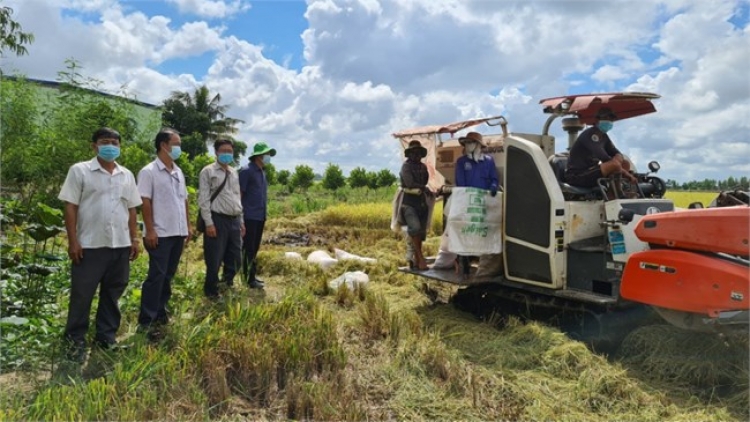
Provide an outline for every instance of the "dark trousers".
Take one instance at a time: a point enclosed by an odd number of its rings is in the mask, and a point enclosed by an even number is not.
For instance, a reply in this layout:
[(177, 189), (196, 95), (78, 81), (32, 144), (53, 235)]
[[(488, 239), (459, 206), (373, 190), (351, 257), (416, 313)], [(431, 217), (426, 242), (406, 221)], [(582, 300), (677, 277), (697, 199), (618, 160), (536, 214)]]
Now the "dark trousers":
[(251, 220), (245, 219), (245, 234), (242, 247), (243, 251), (243, 270), (245, 277), (245, 282), (249, 283), (256, 279), (257, 269), (257, 262), (256, 258), (259, 250), (263, 233), (265, 221)]
[(232, 218), (213, 213), (212, 217), (217, 234), (213, 239), (204, 234), (203, 239), (204, 258), (206, 266), (206, 276), (204, 286), (204, 293), (208, 296), (218, 296), (219, 269), (223, 262), (223, 269), (222, 280), (231, 286), (235, 275), (240, 267), (241, 259), (241, 218)]
[(171, 287), (171, 281), (176, 273), (186, 238), (179, 236), (172, 237), (159, 237), (157, 247), (148, 251), (149, 257), (149, 268), (147, 277), (142, 286), (141, 302), (138, 323), (143, 328), (155, 323), (165, 324), (169, 321), (166, 308), (172, 292)]
[(85, 345), (85, 339), (89, 324), (89, 316), (93, 299), (99, 286), (99, 300), (96, 315), (96, 332), (95, 341), (99, 343), (114, 344), (116, 340), (116, 334), (121, 322), (121, 317), (118, 302), (128, 283), (130, 267), (129, 263), (130, 247), (124, 248), (110, 248), (84, 249), (83, 258), (79, 264), (73, 264), (71, 268), (71, 280), (70, 301), (65, 330), (66, 339), (78, 345)]

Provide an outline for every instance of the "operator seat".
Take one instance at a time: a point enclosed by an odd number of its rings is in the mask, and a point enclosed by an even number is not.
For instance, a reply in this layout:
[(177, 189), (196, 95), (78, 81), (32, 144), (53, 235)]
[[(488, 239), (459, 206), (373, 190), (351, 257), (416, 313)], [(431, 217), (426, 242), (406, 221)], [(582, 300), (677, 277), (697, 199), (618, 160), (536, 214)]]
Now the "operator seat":
[(600, 187), (578, 187), (570, 185), (565, 182), (565, 171), (567, 167), (567, 164), (569, 157), (568, 151), (557, 153), (549, 157), (549, 162), (566, 200), (602, 199), (602, 193)]

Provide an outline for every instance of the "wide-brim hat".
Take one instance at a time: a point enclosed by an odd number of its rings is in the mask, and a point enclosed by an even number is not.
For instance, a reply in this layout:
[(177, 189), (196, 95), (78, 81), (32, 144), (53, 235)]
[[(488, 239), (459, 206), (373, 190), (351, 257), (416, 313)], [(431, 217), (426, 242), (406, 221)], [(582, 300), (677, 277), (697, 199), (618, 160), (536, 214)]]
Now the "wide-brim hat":
[(416, 140), (413, 140), (409, 142), (408, 146), (405, 150), (404, 152), (405, 156), (409, 156), (408, 155), (411, 150), (415, 150), (415, 149), (419, 151), (422, 158), (426, 157), (427, 153), (427, 149), (421, 145), (420, 141)]
[(596, 120), (616, 120), (617, 116), (610, 108), (606, 107), (603, 107), (599, 109), (595, 115)]
[(271, 148), (264, 142), (259, 142), (254, 145), (253, 150), (253, 151), (250, 157), (254, 157), (255, 156), (268, 154), (271, 156), (275, 156), (276, 154), (276, 150), (272, 148)]
[(483, 138), (481, 134), (477, 132), (469, 132), (464, 136), (459, 138), (458, 140), (461, 145), (463, 145), (468, 141), (474, 141), (478, 143), (482, 146), (486, 146), (486, 145), (483, 140)]

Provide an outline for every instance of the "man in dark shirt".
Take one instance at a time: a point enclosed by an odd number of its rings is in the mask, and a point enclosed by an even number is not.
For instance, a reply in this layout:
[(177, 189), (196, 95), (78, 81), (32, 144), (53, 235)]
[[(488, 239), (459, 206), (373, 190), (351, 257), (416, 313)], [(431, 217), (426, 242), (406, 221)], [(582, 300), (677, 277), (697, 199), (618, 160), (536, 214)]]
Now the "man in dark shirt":
[(276, 156), (276, 150), (269, 147), (265, 142), (259, 142), (255, 144), (247, 166), (243, 167), (239, 172), (239, 179), (244, 220), (246, 231), (243, 240), (243, 269), (247, 284), (251, 288), (264, 288), (264, 283), (256, 278), (257, 270), (256, 258), (260, 245), (267, 215), (267, 182), (264, 171), (264, 166), (270, 162), (272, 156)]
[(597, 185), (597, 180), (605, 177), (622, 175), (634, 182), (638, 181), (630, 172), (630, 164), (612, 142), (607, 133), (613, 126), (613, 122), (617, 117), (610, 108), (602, 108), (597, 112), (595, 125), (583, 131), (578, 137), (571, 150), (565, 174), (565, 181), (571, 185), (582, 187), (593, 187)]
[[(407, 258), (411, 269), (424, 270), (428, 269), (422, 250), (422, 243), (426, 238), (427, 222), (429, 211), (425, 195), (431, 194), (427, 186), (429, 179), (428, 167), (420, 161), (427, 155), (427, 151), (418, 140), (412, 140), (404, 152), (407, 159), (403, 164), (400, 173), (400, 179), (403, 196), (400, 208), (400, 220), (406, 223), (407, 231), (412, 248), (407, 248)], [(408, 256), (413, 247), (413, 256)]]

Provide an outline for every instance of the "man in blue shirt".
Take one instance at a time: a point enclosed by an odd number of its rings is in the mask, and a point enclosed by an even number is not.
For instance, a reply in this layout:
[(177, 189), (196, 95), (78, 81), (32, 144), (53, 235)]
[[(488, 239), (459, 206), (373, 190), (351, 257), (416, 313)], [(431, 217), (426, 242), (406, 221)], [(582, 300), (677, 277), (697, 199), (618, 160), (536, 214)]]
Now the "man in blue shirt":
[(461, 187), (474, 187), (489, 190), (493, 197), (497, 194), (498, 188), (498, 178), (496, 166), (492, 156), (482, 153), (482, 147), (485, 146), (482, 135), (476, 132), (470, 132), (464, 137), (460, 137), (459, 142), (464, 148), (464, 155), (457, 160), (455, 171), (456, 186)]
[(264, 288), (264, 283), (256, 278), (257, 270), (256, 258), (260, 245), (267, 215), (267, 180), (263, 169), (266, 164), (270, 163), (271, 157), (276, 155), (276, 150), (270, 147), (264, 142), (259, 142), (255, 144), (247, 166), (243, 167), (239, 172), (239, 178), (244, 221), (246, 230), (243, 240), (243, 269), (249, 288)]

